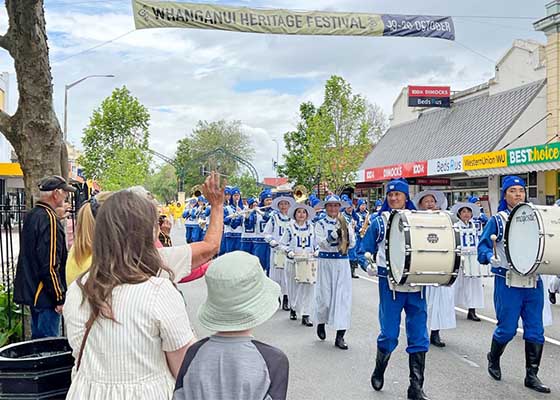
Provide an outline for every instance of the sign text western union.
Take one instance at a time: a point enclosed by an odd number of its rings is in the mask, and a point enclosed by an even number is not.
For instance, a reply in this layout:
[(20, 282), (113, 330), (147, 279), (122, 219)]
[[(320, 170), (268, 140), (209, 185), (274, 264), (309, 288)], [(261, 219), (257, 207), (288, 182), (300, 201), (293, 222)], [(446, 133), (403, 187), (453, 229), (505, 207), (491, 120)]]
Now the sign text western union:
[(307, 35), (384, 36), (405, 36), (426, 37), (455, 40), (454, 25), (451, 17), (437, 16), (425, 16), (311, 11), (305, 12), (275, 9), (255, 9), (213, 5), (143, 0), (132, 0), (135, 25), (137, 29), (174, 27), (179, 28), (188, 28), (209, 29), (257, 33)]
[(491, 168), (496, 168), (507, 167), (507, 154), (505, 150), (493, 152), (469, 155), (463, 157), (464, 170), (475, 170)]

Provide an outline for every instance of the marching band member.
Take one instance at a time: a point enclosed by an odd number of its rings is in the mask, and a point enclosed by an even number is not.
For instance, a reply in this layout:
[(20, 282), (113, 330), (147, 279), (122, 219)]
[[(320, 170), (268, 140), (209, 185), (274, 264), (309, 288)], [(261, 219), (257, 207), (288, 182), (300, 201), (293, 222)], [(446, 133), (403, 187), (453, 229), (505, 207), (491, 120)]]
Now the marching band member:
[[(250, 212), (245, 214), (242, 225), (243, 229), (241, 236), (241, 241), (240, 250), (248, 253), (253, 255), (253, 243), (256, 233), (255, 224), (248, 223), (249, 217), (253, 212)], [(247, 200), (248, 209), (250, 210), (258, 205), (257, 201), (253, 197), (249, 197)]]
[(345, 229), (338, 217), (340, 208), (350, 206), (336, 195), (330, 195), (320, 204), (325, 208), (327, 216), (316, 223), (315, 229), (317, 244), (319, 248), (318, 261), (317, 281), (315, 290), (314, 319), (317, 323), (317, 335), (322, 340), (326, 339), (325, 323), (337, 330), (335, 346), (343, 350), (349, 349), (343, 337), (351, 322), (352, 283), (347, 252), (340, 247), (346, 243), (348, 249), (355, 246), (354, 232), (344, 221)]
[(184, 210), (182, 216), (185, 220), (186, 236), (186, 243), (193, 243), (193, 231), (197, 223), (196, 218), (191, 212), (195, 206), (198, 199), (194, 198), (189, 200), (189, 201), (186, 205)]
[(229, 205), (231, 197), (231, 187), (226, 186), (224, 190), (224, 231), (222, 236), (220, 248), (219, 255), (226, 254), (226, 242), (225, 238), (231, 231), (231, 227), (225, 224), (225, 219), (229, 214), (230, 209)]
[(268, 189), (264, 189), (259, 196), (259, 205), (258, 203), (259, 210), (250, 213), (248, 217), (245, 221), (245, 225), (255, 226), (255, 232), (252, 250), (252, 254), (258, 257), (268, 277), (270, 266), (270, 246), (265, 240), (265, 227), (271, 216), (274, 211), (269, 207), (272, 203), (272, 192)]
[(300, 203), (296, 203), (288, 210), (288, 215), (291, 219), (289, 224), (280, 241), (280, 247), (287, 253), (286, 269), (285, 271), (287, 280), (288, 294), (290, 306), (290, 319), (296, 320), (298, 314), (302, 316), (302, 325), (310, 327), (314, 325), (309, 321), (315, 284), (296, 281), (296, 262), (295, 258), (309, 259), (313, 257), (316, 249), (316, 243), (314, 229), (313, 225), (311, 221), (315, 216), (315, 211), (309, 206)]
[[(198, 242), (203, 240), (203, 231), (205, 227), (206, 209), (206, 199), (202, 195), (197, 198), (197, 204), (191, 211), (191, 218), (197, 223), (192, 227), (191, 240), (193, 242)], [(201, 226), (201, 221), (205, 224)]]
[(384, 374), (392, 352), (397, 348), (401, 319), (401, 314), (404, 308), (406, 316), (406, 330), (408, 345), (406, 350), (409, 355), (410, 383), (408, 390), (408, 399), (419, 400), (429, 399), (423, 392), (425, 357), (429, 347), (429, 340), (427, 332), (427, 305), (421, 288), (412, 288), (407, 291), (399, 291), (397, 286), (390, 286), (385, 255), (385, 246), (387, 219), (386, 212), (395, 209), (405, 209), (414, 210), (415, 207), (409, 196), (409, 186), (406, 180), (401, 178), (389, 181), (386, 191), (386, 198), (377, 215), (372, 218), (371, 223), (363, 239), (362, 245), (363, 251), (376, 255), (376, 262), (370, 266), (370, 272), (376, 269), (379, 277), (379, 319), (381, 331), (377, 339), (377, 348), (376, 365), (371, 377), (372, 387), (377, 391), (381, 390), (384, 384)]
[(316, 214), (312, 221), (314, 224), (318, 221), (324, 218), (326, 215), (325, 211), (321, 207), (321, 200), (313, 194), (309, 197), (310, 206), (314, 209)]
[(176, 222), (180, 222), (181, 220), (182, 215), (182, 211), (184, 208), (181, 202), (178, 201), (174, 210), (174, 214), (173, 216)]
[[(469, 203), (459, 202), (452, 207), (451, 212), (460, 220), (453, 225), (460, 230), (461, 249), (464, 262), (474, 262), (478, 263), (476, 256), (477, 247), (479, 242), (477, 228), (473, 221), (479, 219), (480, 208), (470, 202)], [(455, 292), (455, 304), (464, 306), (468, 308), (467, 319), (478, 322), (481, 320), (476, 314), (476, 308), (484, 308), (484, 298), (483, 281), (482, 277), (466, 277), (463, 268), (461, 268), (454, 284)]]
[[(356, 228), (358, 221), (358, 216), (354, 209), (352, 204), (352, 200), (346, 195), (342, 195), (341, 200), (348, 203), (349, 207), (341, 209), (341, 212), (345, 219), (350, 229), (354, 230), (354, 234), (357, 242)], [(348, 253), (350, 265), (351, 273), (351, 277), (357, 279), (358, 277), (355, 272), (356, 268), (358, 267), (357, 246), (350, 248)]]
[(380, 199), (378, 199), (377, 201), (376, 199), (375, 206), (375, 211), (378, 212), (379, 212), (382, 207), (383, 203), (384, 202)]
[[(428, 325), (431, 331), (430, 338), (430, 343), (437, 347), (445, 347), (445, 343), (441, 340), (439, 331), (446, 329), (454, 329), (456, 326), (456, 320), (454, 299), (455, 297), (453, 286), (428, 286), (426, 289), (426, 299), (428, 307)], [(445, 196), (441, 191), (426, 190), (419, 193), (414, 197), (413, 201), (417, 209), (422, 210), (446, 210), (448, 204)]]
[(472, 196), (468, 198), (468, 202), (477, 206), (479, 210), (479, 216), (474, 218), (473, 217), (473, 222), (478, 232), (478, 237), (479, 235), (479, 238), (483, 231), (484, 227), (488, 221), (488, 217), (485, 215), (483, 207), (481, 206), (481, 202), (479, 197), (475, 196)]
[(517, 176), (505, 176), (502, 181), (501, 198), (498, 208), (498, 214), (489, 219), (485, 227), (478, 246), (478, 261), (482, 264), (492, 264), (492, 271), (495, 275), (494, 288), (494, 303), (498, 323), (493, 335), (491, 349), (487, 356), (488, 360), (488, 371), (491, 377), (497, 380), (501, 380), (500, 358), (508, 344), (516, 334), (519, 318), (522, 318), (524, 330), (523, 337), (525, 341), (526, 373), (524, 385), (529, 388), (542, 393), (550, 393), (550, 389), (541, 382), (537, 375), (542, 356), (544, 340), (543, 313), (544, 298), (542, 281), (538, 275), (535, 288), (508, 286), (506, 280), (515, 272), (509, 271), (503, 240), (505, 227), (511, 210), (526, 199), (525, 182)]
[(289, 312), (289, 302), (283, 260), (281, 265), (276, 264), (276, 258), (275, 253), (282, 249), (276, 249), (290, 221), (288, 214), (289, 209), (296, 202), (293, 198), (286, 195), (281, 195), (273, 200), (271, 207), (275, 212), (266, 224), (264, 232), (266, 240), (272, 250), (270, 256), (270, 270), (269, 274), (271, 279), (280, 285), (282, 297), (282, 309)]
[(549, 295), (549, 300), (551, 304), (556, 304), (556, 294), (560, 292), (560, 276), (555, 276), (551, 281), (549, 285), (548, 291)]
[(360, 250), (362, 247), (362, 240), (369, 225), (369, 219), (370, 217), (365, 200), (359, 199), (357, 205), (357, 211), (358, 221), (356, 225), (355, 233), (356, 239), (356, 249), (358, 265), (363, 269), (366, 269), (367, 265), (367, 261)]
[(239, 250), (241, 245), (241, 235), (243, 228), (242, 224), (243, 220), (243, 216), (239, 215), (239, 212), (243, 210), (243, 205), (239, 188), (233, 187), (231, 191), (230, 203), (228, 207), (227, 216), (224, 217), (224, 225), (230, 228), (224, 233), (226, 237), (225, 240), (225, 253)]

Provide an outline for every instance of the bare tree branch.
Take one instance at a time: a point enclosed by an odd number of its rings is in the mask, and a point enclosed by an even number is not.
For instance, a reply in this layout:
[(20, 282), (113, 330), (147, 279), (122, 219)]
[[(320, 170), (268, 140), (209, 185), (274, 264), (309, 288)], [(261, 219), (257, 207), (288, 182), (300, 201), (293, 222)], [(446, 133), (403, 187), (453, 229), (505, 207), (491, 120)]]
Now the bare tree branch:
[(8, 32), (4, 35), (0, 35), (0, 47), (8, 51), (9, 52), (11, 52), (12, 42)]
[(0, 131), (7, 139), (11, 141), (13, 134), (11, 122), (11, 117), (5, 112), (1, 110), (0, 111)]

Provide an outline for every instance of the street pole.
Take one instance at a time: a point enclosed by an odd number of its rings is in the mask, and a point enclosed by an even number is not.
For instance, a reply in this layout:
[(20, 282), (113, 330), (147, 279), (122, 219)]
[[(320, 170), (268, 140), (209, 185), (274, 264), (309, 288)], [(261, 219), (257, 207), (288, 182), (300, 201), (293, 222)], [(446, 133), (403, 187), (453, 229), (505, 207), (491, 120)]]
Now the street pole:
[(76, 81), (69, 84), (65, 85), (64, 108), (64, 119), (63, 136), (65, 144), (67, 140), (67, 118), (68, 120), (67, 114), (68, 94), (68, 90), (82, 82), (87, 79), (96, 77), (101, 78), (112, 78), (116, 75), (89, 75)]
[(276, 144), (276, 166), (275, 170), (276, 174), (276, 178), (278, 178), (278, 174), (279, 158), (279, 143), (277, 139), (272, 139)]

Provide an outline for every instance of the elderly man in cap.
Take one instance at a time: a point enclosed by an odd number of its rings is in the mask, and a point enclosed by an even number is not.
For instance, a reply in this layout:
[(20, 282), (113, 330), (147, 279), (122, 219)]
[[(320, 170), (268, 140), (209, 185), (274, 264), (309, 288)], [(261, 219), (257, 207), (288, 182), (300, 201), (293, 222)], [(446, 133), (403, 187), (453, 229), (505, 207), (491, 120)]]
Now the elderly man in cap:
[(14, 286), (14, 302), (30, 306), (32, 319), (31, 321), (32, 339), (59, 335), (60, 317), (65, 299), (66, 285), (65, 278), (65, 270), (67, 255), (66, 240), (62, 222), (58, 218), (55, 210), (63, 207), (69, 192), (75, 192), (76, 189), (68, 184), (65, 179), (59, 176), (53, 176), (42, 179), (39, 185), (40, 194), (39, 199), (35, 206), (26, 216), (23, 227), (20, 253), (18, 261)]

